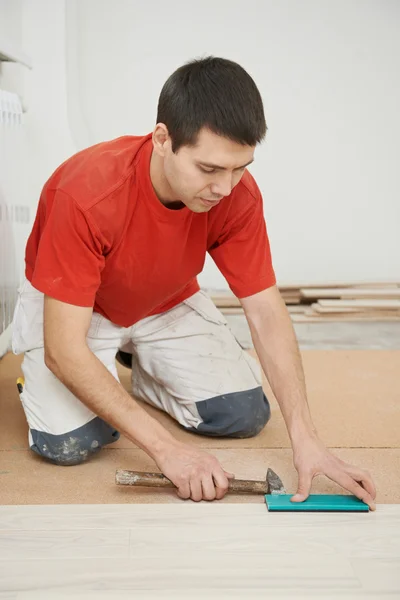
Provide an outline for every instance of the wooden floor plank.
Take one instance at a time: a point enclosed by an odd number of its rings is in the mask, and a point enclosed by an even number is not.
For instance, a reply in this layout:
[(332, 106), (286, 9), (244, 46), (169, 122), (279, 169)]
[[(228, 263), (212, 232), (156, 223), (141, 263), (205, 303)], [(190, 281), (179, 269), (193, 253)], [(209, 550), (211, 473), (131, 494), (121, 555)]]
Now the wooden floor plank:
[(247, 589), (270, 590), (296, 589), (303, 591), (312, 590), (359, 590), (363, 588), (354, 573), (349, 561), (339, 556), (304, 555), (272, 556), (267, 558), (261, 553), (240, 553), (228, 555), (212, 553), (207, 550), (193, 554), (169, 552), (160, 559), (147, 555), (130, 560), (126, 559), (97, 559), (28, 560), (6, 561), (7, 569), (0, 573), (0, 588), (12, 591), (26, 591), (38, 589), (76, 591), (103, 589), (112, 592), (122, 590), (184, 590), (190, 587), (207, 592), (207, 588), (218, 588), (222, 590), (228, 587), (240, 588), (245, 595)]
[[(398, 552), (397, 556), (369, 559), (363, 559), (357, 558), (351, 559), (351, 563), (355, 572), (362, 583), (364, 589), (381, 593), (390, 592), (396, 592), (400, 599), (400, 555)], [(399, 529), (396, 534), (399, 535)]]
[[(334, 600), (355, 600), (359, 599), (368, 600), (398, 600), (397, 592), (376, 593), (363, 590), (353, 590), (349, 593), (345, 591), (339, 591), (331, 592), (326, 589), (321, 597), (321, 591), (308, 590), (305, 594), (295, 590), (287, 590), (274, 590), (273, 600), (307, 600), (311, 598), (317, 600), (325, 599)], [(5, 600), (110, 600), (110, 591), (85, 592), (77, 591), (68, 593), (55, 590), (48, 592), (42, 590), (33, 592), (23, 592), (11, 596), (7, 596)], [(140, 590), (140, 595), (133, 596), (142, 600), (204, 600), (205, 596), (204, 590), (198, 590), (190, 587), (184, 590)], [(267, 590), (248, 590), (244, 591), (231, 588), (223, 590), (214, 588), (208, 588), (206, 596), (207, 600), (245, 600), (264, 600), (271, 597)], [(119, 591), (112, 594), (112, 600), (132, 600), (132, 591)]]
[[(396, 597), (400, 590), (400, 505), (378, 506), (377, 512), (364, 514), (344, 513), (269, 513), (263, 505), (238, 504), (234, 505), (185, 503), (181, 505), (126, 505), (90, 506), (86, 505), (1, 507), (0, 520), (17, 527), (0, 533), (0, 593), (8, 600), (80, 600), (103, 600), (112, 593), (114, 599), (126, 600), (133, 591), (141, 598), (196, 598), (260, 598), (267, 593), (275, 598), (354, 598), (380, 599)], [(129, 542), (130, 554), (123, 556)], [(17, 528), (21, 526), (29, 527), (26, 531)]]
[(101, 528), (91, 529), (77, 529), (59, 530), (56, 525), (54, 529), (42, 531), (13, 530), (5, 531), (0, 531), (0, 562), (14, 560), (42, 559), (83, 558), (127, 558), (129, 554), (130, 542), (129, 544), (130, 530), (126, 528), (114, 529), (105, 529)]
[[(136, 526), (148, 526), (154, 523), (160, 523), (166, 526), (176, 524), (183, 517), (188, 524), (204, 523), (217, 524), (223, 519), (230, 519), (234, 517), (240, 520), (245, 519), (248, 525), (264, 526), (268, 528), (279, 527), (316, 527), (323, 520), (326, 525), (342, 526), (346, 527), (355, 522), (353, 513), (297, 513), (294, 521), (292, 513), (269, 513), (264, 503), (250, 504), (243, 500), (239, 504), (227, 504), (220, 502), (207, 503), (209, 502), (194, 503), (189, 501), (176, 504), (110, 504), (100, 505), (80, 504), (69, 505), (0, 506), (0, 531), (41, 531), (52, 530), (65, 531), (81, 529), (106, 529), (119, 530), (125, 528), (131, 529)], [(379, 504), (377, 512), (361, 513), (357, 516), (357, 523), (377, 523), (381, 526), (392, 525), (400, 531), (400, 504)]]

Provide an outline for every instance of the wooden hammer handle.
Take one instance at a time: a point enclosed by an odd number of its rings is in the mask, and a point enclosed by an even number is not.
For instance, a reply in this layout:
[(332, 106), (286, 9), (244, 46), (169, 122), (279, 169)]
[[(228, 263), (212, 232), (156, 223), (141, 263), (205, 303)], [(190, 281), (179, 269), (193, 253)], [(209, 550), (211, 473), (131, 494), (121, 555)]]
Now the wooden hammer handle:
[[(116, 472), (116, 485), (123, 485), (147, 487), (170, 488), (176, 488), (176, 486), (166, 477), (160, 473), (140, 472), (118, 469)], [(229, 492), (245, 493), (268, 494), (268, 485), (266, 481), (238, 480), (232, 479), (234, 480), (229, 480)]]

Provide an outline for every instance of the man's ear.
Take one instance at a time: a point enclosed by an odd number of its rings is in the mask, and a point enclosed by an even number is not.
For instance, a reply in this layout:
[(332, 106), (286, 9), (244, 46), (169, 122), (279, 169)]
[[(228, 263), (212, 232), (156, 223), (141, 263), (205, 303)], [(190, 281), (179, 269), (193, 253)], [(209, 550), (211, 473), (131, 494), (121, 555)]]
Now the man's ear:
[(171, 144), (171, 139), (169, 134), (168, 129), (164, 123), (158, 123), (154, 129), (152, 138), (153, 144), (154, 149), (157, 154), (162, 157), (165, 157), (167, 149)]

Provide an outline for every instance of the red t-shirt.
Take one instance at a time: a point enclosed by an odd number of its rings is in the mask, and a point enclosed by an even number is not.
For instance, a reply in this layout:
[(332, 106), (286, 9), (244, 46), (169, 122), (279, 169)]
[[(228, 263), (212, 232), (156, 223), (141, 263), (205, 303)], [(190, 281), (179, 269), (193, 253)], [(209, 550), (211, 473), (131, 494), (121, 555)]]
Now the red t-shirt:
[(180, 210), (170, 210), (160, 202), (155, 193), (150, 180), (150, 160), (153, 146), (150, 134), (142, 137), (125, 136), (90, 147), (74, 155), (60, 166), (45, 184), (41, 196), (34, 225), (26, 247), (26, 277), (36, 289), (51, 297), (70, 304), (91, 307), (117, 325), (128, 327), (143, 318), (170, 309), (200, 289), (196, 277), (202, 271), (207, 250), (237, 297), (249, 296), (276, 284), (263, 212), (263, 204), (261, 194), (252, 176), (246, 171), (232, 193), (207, 213), (195, 213), (185, 207)]

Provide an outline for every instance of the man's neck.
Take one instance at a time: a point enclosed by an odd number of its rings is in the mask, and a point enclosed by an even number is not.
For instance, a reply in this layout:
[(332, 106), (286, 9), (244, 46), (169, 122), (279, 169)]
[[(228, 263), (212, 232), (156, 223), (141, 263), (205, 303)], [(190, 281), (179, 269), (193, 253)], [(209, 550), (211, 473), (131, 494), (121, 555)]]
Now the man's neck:
[(176, 200), (172, 198), (172, 191), (164, 175), (162, 162), (162, 158), (157, 155), (153, 149), (150, 164), (150, 179), (154, 190), (160, 202), (169, 208), (173, 208), (172, 204), (178, 204)]

